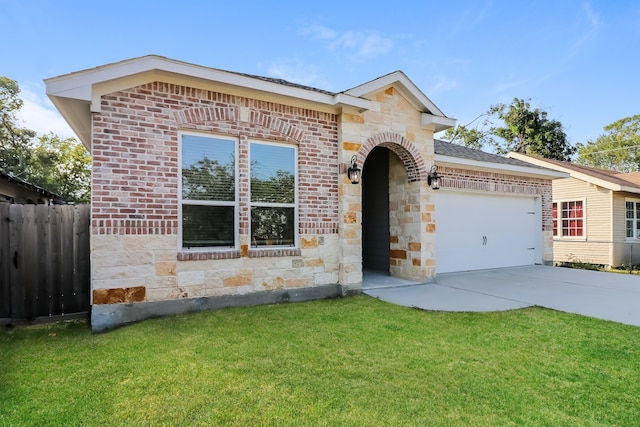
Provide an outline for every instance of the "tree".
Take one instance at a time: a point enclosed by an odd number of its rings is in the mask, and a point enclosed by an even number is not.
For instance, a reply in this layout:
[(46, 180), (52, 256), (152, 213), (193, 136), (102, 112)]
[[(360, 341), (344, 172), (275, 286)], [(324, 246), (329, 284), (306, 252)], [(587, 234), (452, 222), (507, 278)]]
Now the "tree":
[(73, 202), (86, 203), (90, 202), (90, 197), (91, 161), (88, 151), (73, 138), (63, 139), (51, 132), (49, 134), (39, 137), (32, 147), (27, 166), (28, 181), (61, 196), (64, 200)]
[(447, 129), (443, 137), (446, 140), (453, 143), (480, 150), (486, 145), (492, 144), (492, 139), (490, 134), (480, 126), (486, 125), (486, 121), (475, 127), (471, 127), (472, 124), (481, 117), (486, 115), (483, 114), (467, 125), (459, 125), (453, 128)]
[(640, 171), (640, 114), (618, 120), (604, 127), (605, 133), (601, 134), (595, 141), (588, 140), (586, 144), (578, 143), (577, 146), (578, 156), (576, 162), (582, 165), (625, 172), (629, 172)]
[(58, 195), (65, 201), (87, 203), (90, 198), (91, 159), (85, 147), (73, 138), (64, 139), (52, 133), (38, 137), (36, 132), (20, 126), (16, 115), (23, 106), (23, 102), (19, 97), (20, 88), (16, 81), (0, 76), (0, 169)]
[(532, 109), (530, 100), (514, 98), (511, 105), (500, 104), (490, 107), (489, 115), (495, 115), (504, 122), (504, 126), (493, 126), (489, 132), (505, 140), (504, 144), (495, 144), (496, 152), (503, 154), (511, 151), (564, 161), (570, 161), (572, 156), (575, 152), (576, 148), (570, 145), (561, 123), (556, 120), (547, 119), (547, 112), (537, 108)]
[(36, 132), (18, 126), (17, 114), (23, 105), (23, 102), (18, 96), (20, 89), (17, 82), (0, 75), (0, 168), (17, 176), (24, 178), (26, 165), (26, 158), (29, 153), (29, 146), (32, 140), (36, 136)]
[[(444, 139), (454, 143), (472, 148), (481, 149), (489, 145), (499, 154), (505, 154), (510, 151), (566, 161), (570, 161), (576, 149), (570, 145), (561, 123), (547, 118), (547, 113), (537, 108), (532, 109), (530, 100), (515, 98), (511, 105), (499, 104), (490, 107), (488, 111), (482, 114), (467, 125), (460, 125), (453, 129), (448, 129), (444, 135)], [(471, 124), (484, 117), (483, 121), (473, 128)], [(493, 123), (496, 119), (502, 121), (503, 125), (499, 126)]]

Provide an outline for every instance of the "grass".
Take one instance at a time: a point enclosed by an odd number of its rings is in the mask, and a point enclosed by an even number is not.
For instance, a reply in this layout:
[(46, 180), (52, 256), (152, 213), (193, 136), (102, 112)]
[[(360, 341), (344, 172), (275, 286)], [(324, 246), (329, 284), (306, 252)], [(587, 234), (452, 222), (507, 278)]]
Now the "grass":
[(297, 426), (564, 426), (637, 425), (640, 415), (640, 328), (537, 308), (495, 313), (457, 313), (427, 312), (394, 305), (365, 296), (344, 299), (221, 310), (146, 321), (103, 334), (91, 334), (83, 322), (0, 330), (0, 426), (122, 426), (292, 425)]

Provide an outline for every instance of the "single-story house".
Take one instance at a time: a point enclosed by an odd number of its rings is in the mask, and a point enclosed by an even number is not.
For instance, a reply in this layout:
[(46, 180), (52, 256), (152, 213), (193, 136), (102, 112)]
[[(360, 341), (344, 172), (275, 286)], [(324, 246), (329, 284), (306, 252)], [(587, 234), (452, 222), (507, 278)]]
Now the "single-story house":
[(508, 157), (557, 171), (567, 173), (568, 177), (554, 180), (552, 185), (553, 191), (553, 250), (555, 263), (572, 262), (582, 262), (614, 267), (636, 265), (640, 264), (640, 172), (625, 173), (589, 167), (567, 162), (542, 158), (516, 153), (509, 153)]
[(25, 204), (57, 204), (62, 203), (61, 197), (47, 190), (24, 180), (0, 169), (0, 203)]
[(455, 125), (455, 120), (445, 115), (402, 71), (396, 71), (343, 92), (330, 92), (275, 79), (209, 68), (151, 55), (79, 71), (45, 80), (48, 96), (92, 154), (91, 242), (92, 328), (99, 330), (151, 316), (232, 305), (324, 298), (361, 292), (364, 269), (380, 269), (391, 275), (428, 283), (439, 272), (552, 262), (551, 180), (566, 175), (519, 161), (434, 141), (434, 134)]

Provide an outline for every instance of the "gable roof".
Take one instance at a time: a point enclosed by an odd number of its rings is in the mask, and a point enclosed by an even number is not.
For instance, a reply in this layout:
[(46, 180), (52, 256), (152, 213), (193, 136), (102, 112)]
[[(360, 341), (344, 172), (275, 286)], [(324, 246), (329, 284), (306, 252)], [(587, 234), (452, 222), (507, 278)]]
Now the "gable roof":
[(285, 80), (228, 71), (191, 64), (156, 55), (147, 55), (55, 77), (44, 80), (46, 85), (46, 93), (85, 146), (90, 149), (91, 133), (91, 113), (100, 111), (101, 107), (100, 96), (159, 80), (166, 82), (213, 90), (223, 90), (229, 93), (245, 93), (249, 91), (254, 95), (285, 100), (307, 106), (311, 104), (335, 111), (339, 111), (346, 108), (361, 112), (372, 108), (375, 103), (363, 97), (367, 93), (393, 84), (423, 113), (422, 124), (436, 131), (443, 130), (454, 125), (456, 121), (447, 117), (401, 72), (395, 72), (343, 92), (332, 92), (289, 82)]
[(559, 172), (542, 166), (533, 165), (524, 161), (495, 154), (485, 152), (481, 150), (471, 148), (436, 139), (434, 145), (435, 160), (441, 163), (447, 163), (454, 164), (458, 166), (462, 165), (473, 168), (483, 169), (500, 170), (504, 172), (514, 172), (527, 175), (538, 176), (542, 176), (553, 179), (556, 178), (569, 177), (566, 173)]
[(640, 193), (640, 172), (622, 173), (616, 171), (590, 167), (573, 163), (527, 155), (519, 153), (511, 152), (506, 155), (513, 159), (518, 159), (536, 165), (568, 173), (571, 177), (582, 180), (613, 191), (623, 191), (633, 193)]
[(455, 126), (455, 120), (446, 116), (403, 72), (398, 70), (370, 81), (344, 92), (349, 95), (359, 97), (363, 97), (374, 93), (384, 89), (390, 86), (396, 87), (402, 94), (413, 106), (417, 110), (422, 112), (422, 126), (429, 126), (436, 132), (442, 131)]

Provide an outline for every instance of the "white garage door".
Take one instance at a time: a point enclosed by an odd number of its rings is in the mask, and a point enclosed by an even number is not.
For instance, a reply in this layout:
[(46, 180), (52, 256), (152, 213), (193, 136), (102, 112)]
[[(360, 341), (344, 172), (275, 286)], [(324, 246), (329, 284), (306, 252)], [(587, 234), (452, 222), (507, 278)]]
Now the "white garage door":
[(436, 273), (440, 273), (528, 265), (535, 264), (541, 252), (539, 247), (541, 239), (541, 219), (535, 197), (517, 197), (457, 192), (448, 192), (440, 190), (434, 194), (436, 226)]

